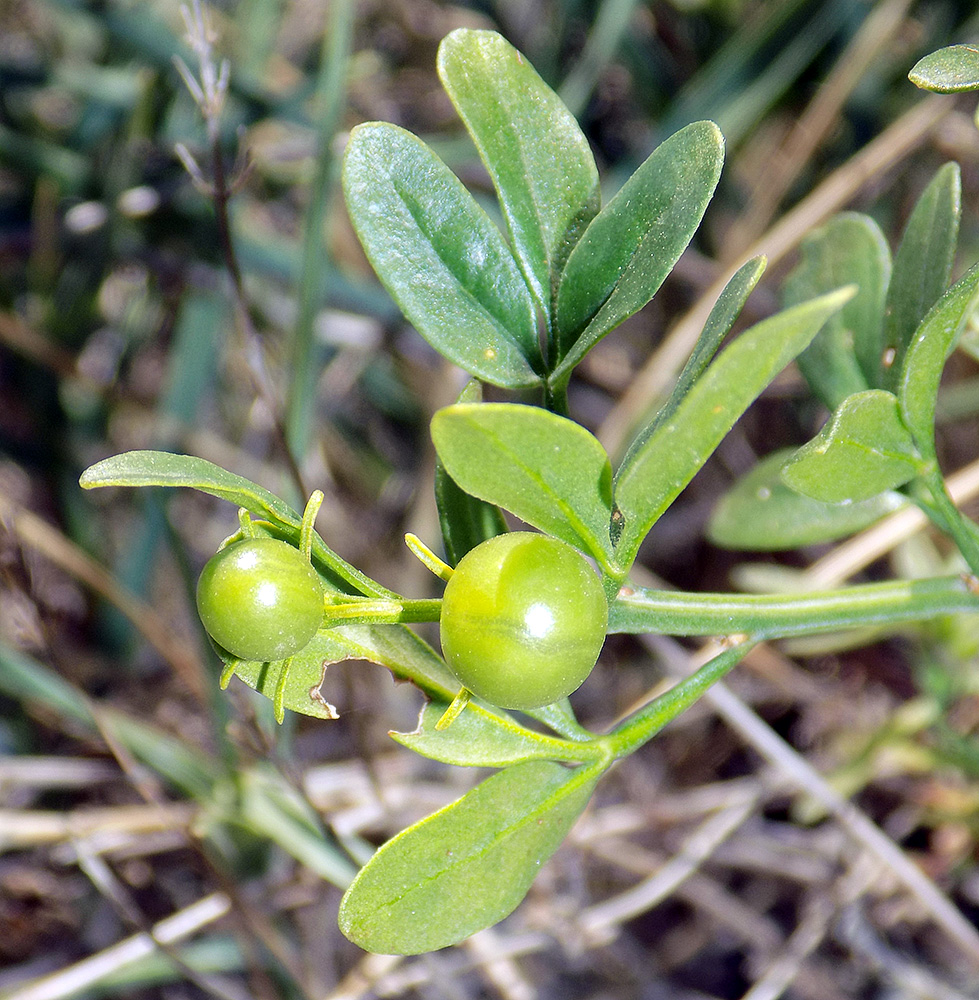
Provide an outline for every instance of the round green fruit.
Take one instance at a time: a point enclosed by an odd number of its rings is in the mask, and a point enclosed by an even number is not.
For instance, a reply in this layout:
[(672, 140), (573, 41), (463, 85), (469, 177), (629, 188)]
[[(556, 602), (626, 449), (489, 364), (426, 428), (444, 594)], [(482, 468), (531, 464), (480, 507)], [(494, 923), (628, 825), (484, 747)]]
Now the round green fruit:
[(501, 708), (526, 710), (541, 707), (567, 696), (581, 685), (594, 667), (607, 633), (607, 604), (599, 578), (580, 553), (560, 540), (529, 532), (513, 532), (493, 537), (470, 551), (460, 561), (445, 587), (440, 618), (441, 645), (446, 662), (459, 681), (472, 693)]
[(282, 660), (297, 653), (309, 643), (322, 623), (324, 610), (324, 593), (322, 583), (309, 561), (293, 545), (271, 538), (252, 538), (231, 544), (214, 555), (203, 568), (197, 587), (197, 606), (203, 625), (216, 643), (241, 660), (268, 661)]

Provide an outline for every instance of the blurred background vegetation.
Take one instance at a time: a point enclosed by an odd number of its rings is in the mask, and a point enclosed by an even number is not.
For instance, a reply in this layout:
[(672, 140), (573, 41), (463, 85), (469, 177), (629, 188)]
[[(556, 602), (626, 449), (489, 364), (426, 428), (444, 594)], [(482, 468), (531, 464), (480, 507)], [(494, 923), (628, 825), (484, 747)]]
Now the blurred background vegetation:
[[(421, 698), (369, 663), (331, 666), (325, 687), (342, 716), (335, 724), (289, 717), (282, 729), (240, 683), (218, 693), (218, 669), (192, 609), (197, 571), (235, 524), (235, 511), (211, 498), (158, 491), (80, 493), (77, 474), (103, 456), (145, 446), (202, 455), (300, 504), (312, 487), (328, 494), (317, 528), (341, 555), (392, 589), (424, 597), (432, 583), (401, 543), (405, 530), (437, 543), (428, 420), (464, 383), (405, 323), (368, 268), (346, 218), (336, 179), (345, 134), (357, 122), (383, 118), (422, 134), (494, 213), (490, 185), (433, 71), (438, 41), (456, 26), (495, 28), (523, 51), (581, 119), (611, 194), (661, 139), (694, 119), (713, 118), (727, 136), (728, 166), (700, 234), (655, 302), (592, 352), (571, 389), (572, 414), (609, 443), (648, 406), (716, 278), (750, 252), (768, 252), (773, 264), (748, 306), (747, 321), (771, 311), (804, 232), (843, 208), (871, 213), (895, 245), (913, 202), (942, 162), (962, 164), (964, 209), (958, 273), (979, 258), (979, 141), (969, 101), (922, 96), (905, 77), (921, 54), (979, 32), (974, 2), (836, 0), (504, 0), (451, 4), (427, 0), (234, 0), (209, 7), (215, 65), (230, 65), (228, 98), (211, 129), (173, 60), (200, 74), (177, 0), (3, 0), (0, 20), (0, 996), (20, 1000), (82, 996), (175, 997), (833, 998), (974, 997), (979, 974), (979, 627), (960, 618), (890, 635), (759, 651), (731, 679), (734, 696), (696, 709), (605, 781), (592, 808), (512, 919), (457, 948), (412, 960), (366, 956), (339, 936), (334, 917), (343, 886), (376, 844), (469, 787), (475, 776), (411, 756), (387, 739), (389, 728), (412, 729)], [(842, 545), (769, 556), (723, 551), (704, 539), (714, 503), (763, 454), (807, 439), (826, 416), (789, 371), (750, 412), (654, 532), (642, 555), (646, 572), (688, 590), (947, 572), (948, 546), (911, 525)], [(688, 651), (673, 642), (615, 637), (575, 706), (597, 728), (634, 706)], [(943, 468), (975, 477), (979, 375), (972, 351), (950, 362), (941, 441)]]

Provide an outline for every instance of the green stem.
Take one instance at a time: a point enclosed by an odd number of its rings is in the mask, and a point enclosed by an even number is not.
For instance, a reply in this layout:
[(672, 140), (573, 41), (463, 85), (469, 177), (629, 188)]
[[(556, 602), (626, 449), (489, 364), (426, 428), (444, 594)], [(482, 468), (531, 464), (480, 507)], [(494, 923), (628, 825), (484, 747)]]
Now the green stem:
[(979, 594), (969, 587), (973, 581), (959, 576), (856, 586), (806, 594), (768, 595), (695, 594), (623, 587), (610, 609), (609, 631), (623, 633), (665, 633), (682, 636), (748, 634), (756, 640), (813, 634), (850, 628), (915, 621), (958, 612), (979, 611)]
[[(974, 527), (958, 509), (948, 493), (945, 482), (937, 465), (932, 465), (923, 477), (943, 522), (938, 525), (950, 535), (969, 566), (973, 574), (979, 575), (979, 539), (976, 535)], [(927, 508), (923, 506), (926, 514), (931, 514)], [(933, 518), (937, 524), (939, 519)]]
[(601, 741), (615, 757), (621, 758), (630, 754), (647, 742), (670, 721), (693, 704), (715, 683), (731, 670), (756, 644), (756, 639), (747, 639), (736, 645), (729, 647), (706, 663), (691, 676), (681, 681), (663, 695), (651, 702), (623, 723)]
[(324, 628), (328, 629), (342, 625), (385, 624), (408, 624), (433, 621), (438, 621), (441, 613), (441, 599), (419, 599), (415, 600), (403, 599), (391, 600), (356, 599), (335, 603), (326, 602), (324, 608)]

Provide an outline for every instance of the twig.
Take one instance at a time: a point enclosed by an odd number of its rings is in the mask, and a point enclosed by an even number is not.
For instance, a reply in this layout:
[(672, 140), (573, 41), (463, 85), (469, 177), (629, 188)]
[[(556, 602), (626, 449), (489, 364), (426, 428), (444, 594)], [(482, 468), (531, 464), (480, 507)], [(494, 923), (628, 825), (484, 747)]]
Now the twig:
[[(859, 809), (841, 795), (796, 751), (775, 732), (723, 683), (719, 682), (707, 691), (703, 699), (761, 755), (772, 764), (799, 789), (816, 799), (844, 828), (854, 840), (880, 860), (918, 901), (932, 918), (975, 965), (979, 967), (979, 932), (925, 874), (901, 850), (894, 842)], [(642, 641), (661, 656), (672, 674), (686, 675), (689, 671), (687, 653), (680, 644), (664, 636), (643, 636)]]
[(709, 817), (687, 838), (680, 851), (651, 876), (625, 892), (587, 908), (579, 917), (579, 924), (588, 941), (593, 944), (608, 939), (611, 929), (656, 905), (702, 865), (719, 846), (744, 823), (757, 806), (758, 796), (753, 794), (744, 797)]

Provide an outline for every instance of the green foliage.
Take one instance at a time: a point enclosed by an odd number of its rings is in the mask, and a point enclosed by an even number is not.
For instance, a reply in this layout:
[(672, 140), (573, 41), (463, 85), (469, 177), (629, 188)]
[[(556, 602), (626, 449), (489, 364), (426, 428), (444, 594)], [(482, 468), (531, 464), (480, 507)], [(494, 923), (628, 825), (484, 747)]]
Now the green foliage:
[(780, 449), (764, 458), (729, 490), (713, 510), (708, 528), (708, 536), (714, 544), (733, 549), (764, 551), (790, 550), (803, 546), (832, 541), (854, 533), (874, 523), (886, 514), (906, 505), (906, 501), (894, 492), (877, 493), (865, 501), (847, 503), (823, 502), (789, 488), (782, 479), (782, 470), (794, 449)]
[(959, 44), (946, 47), (927, 55), (918, 61), (909, 73), (909, 80), (920, 88), (941, 93), (952, 93), (979, 90), (979, 47)]
[(359, 126), (351, 136), (344, 159), (343, 181), (350, 216), (372, 264), (405, 314), (435, 348), (475, 376), (504, 387), (515, 388), (539, 383), (540, 363), (535, 316), (530, 292), (502, 235), (462, 185), (426, 145), (408, 132), (382, 122)]
[(611, 466), (603, 447), (586, 429), (568, 419), (535, 407), (517, 404), (458, 404), (436, 412), (431, 425), (432, 438), (441, 462), (452, 478), (469, 494), (509, 510), (522, 520), (585, 551), (607, 568), (613, 554), (609, 531), (611, 515)]
[(883, 390), (869, 390), (848, 395), (819, 435), (798, 451), (784, 467), (783, 481), (801, 494), (826, 503), (839, 503), (866, 500), (908, 482), (921, 471), (922, 464), (909, 431), (902, 421), (896, 397)]
[(447, 36), (439, 47), (438, 72), (444, 86), (477, 147), (494, 184), (514, 251), (540, 310), (550, 319), (555, 277), (561, 274), (568, 255), (600, 207), (598, 172), (586, 138), (563, 102), (541, 79), (529, 62), (496, 32), (459, 29)]
[[(945, 166), (918, 202), (894, 262), (878, 226), (863, 215), (842, 215), (811, 236), (785, 288), (785, 308), (753, 325), (720, 350), (765, 265), (760, 257), (745, 264), (723, 290), (672, 393), (629, 445), (616, 471), (598, 439), (569, 417), (566, 388), (575, 368), (601, 339), (651, 300), (695, 235), (720, 178), (724, 140), (711, 121), (687, 125), (658, 145), (603, 208), (593, 154), (572, 115), (521, 54), (493, 32), (457, 30), (442, 41), (438, 71), (492, 178), (509, 241), (426, 143), (394, 125), (372, 122), (353, 129), (343, 161), (343, 186), (350, 218), (378, 277), (411, 322), (437, 351), (478, 379), (432, 418), (437, 502), (447, 565), (413, 537), (412, 550), (447, 583), (446, 599), (414, 600), (388, 590), (337, 556), (290, 505), (258, 486), (199, 459), (146, 450), (115, 456), (83, 473), (82, 486), (186, 486), (223, 498), (256, 518), (243, 533), (285, 541), (309, 558), (325, 592), (322, 617), (310, 641), (284, 660), (242, 660), (220, 649), (226, 681), (235, 675), (276, 705), (325, 720), (337, 714), (324, 695), (327, 666), (347, 660), (369, 660), (417, 686), (427, 697), (416, 732), (393, 734), (400, 744), (439, 762), (500, 769), (457, 801), (385, 843), (352, 882), (341, 905), (340, 926), (352, 941), (373, 951), (411, 955), (454, 943), (509, 914), (587, 804), (595, 784), (614, 759), (634, 752), (763, 640), (904, 622), (979, 608), (977, 597), (959, 576), (786, 597), (662, 592), (633, 587), (627, 578), (647, 534), (776, 375), (796, 357), (813, 390), (835, 411), (823, 432), (788, 460), (768, 463), (741, 484), (712, 529), (719, 540), (786, 546), (834, 538), (868, 523), (924, 484), (933, 493), (929, 511), (979, 572), (979, 540), (948, 499), (935, 463), (934, 412), (942, 366), (977, 304), (979, 267), (943, 294), (958, 237), (958, 172)], [(589, 672), (607, 631), (738, 636), (701, 670), (602, 735), (582, 728), (564, 696)], [(542, 597), (504, 589), (498, 603), (473, 596), (509, 580), (481, 561), (480, 553), (518, 545), (502, 509), (550, 537), (529, 536), (536, 550), (558, 548), (596, 582), (580, 553), (597, 563), (602, 585), (589, 595), (562, 561), (533, 560), (546, 568)], [(259, 771), (245, 791), (253, 826), (293, 846), (322, 875), (329, 870), (315, 825)], [(563, 587), (569, 594), (568, 650), (541, 649), (525, 626), (531, 611)], [(559, 661), (583, 661), (573, 682), (521, 697)], [(407, 626), (440, 619), (447, 663)], [(480, 382), (523, 392), (518, 401), (483, 402)], [(483, 681), (486, 668), (500, 675), (501, 632), (507, 691)], [(527, 726), (490, 700), (525, 711)], [(451, 592), (459, 584), (464, 614), (453, 611)], [(519, 596), (521, 621), (504, 620)]]
[(556, 316), (557, 336), (555, 357), (559, 362), (551, 376), (558, 384), (569, 376), (572, 369), (599, 340), (650, 301), (696, 232), (717, 184), (723, 161), (723, 138), (713, 122), (697, 122), (686, 127), (660, 145), (593, 220), (572, 251), (559, 279)]
[(342, 931), (362, 948), (379, 953), (412, 954), (435, 950), (457, 942), (506, 916), (519, 904), (542, 865), (553, 854), (584, 807), (604, 767), (597, 765), (570, 770), (552, 762), (527, 762), (499, 771), (454, 803), (409, 828), (385, 844), (359, 874), (342, 901), (339, 918)]

